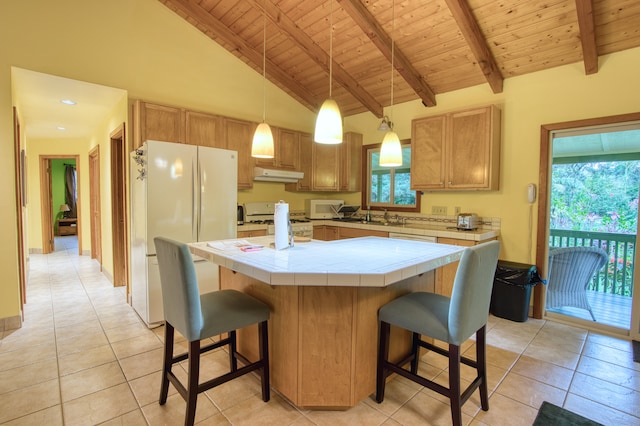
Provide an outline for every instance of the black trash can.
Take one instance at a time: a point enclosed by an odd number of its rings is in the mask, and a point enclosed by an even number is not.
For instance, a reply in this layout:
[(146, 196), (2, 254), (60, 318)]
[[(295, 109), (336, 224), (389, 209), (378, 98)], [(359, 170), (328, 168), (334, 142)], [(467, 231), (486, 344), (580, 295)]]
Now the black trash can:
[(518, 322), (523, 322), (527, 321), (530, 301), (531, 291), (534, 286), (543, 281), (538, 274), (537, 269), (535, 265), (526, 264), (506, 261), (498, 261), (494, 280), (490, 306), (490, 312), (495, 316)]

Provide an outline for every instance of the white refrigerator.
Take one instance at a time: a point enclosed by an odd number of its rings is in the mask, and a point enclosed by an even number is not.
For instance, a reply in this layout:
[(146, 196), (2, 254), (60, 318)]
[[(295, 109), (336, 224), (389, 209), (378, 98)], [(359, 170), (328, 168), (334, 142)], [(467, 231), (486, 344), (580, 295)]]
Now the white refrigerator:
[[(144, 143), (142, 147), (131, 153), (130, 179), (131, 185), (131, 302), (134, 309), (149, 327), (161, 325), (164, 320), (161, 289), (154, 242), (154, 237), (161, 236), (187, 243), (232, 238), (236, 238), (237, 224), (237, 151), (150, 140)], [(219, 289), (218, 266), (201, 258), (194, 257), (200, 292), (205, 293)]]

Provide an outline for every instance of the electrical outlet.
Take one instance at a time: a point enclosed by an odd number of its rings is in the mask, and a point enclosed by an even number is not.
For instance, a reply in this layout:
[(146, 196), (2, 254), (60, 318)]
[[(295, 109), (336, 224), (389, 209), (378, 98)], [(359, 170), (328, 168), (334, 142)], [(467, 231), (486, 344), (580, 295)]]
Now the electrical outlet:
[(445, 206), (432, 206), (432, 214), (439, 215), (446, 215), (447, 213), (447, 207)]
[(461, 213), (461, 208), (458, 206), (457, 205), (454, 209), (455, 211), (455, 215), (457, 215)]

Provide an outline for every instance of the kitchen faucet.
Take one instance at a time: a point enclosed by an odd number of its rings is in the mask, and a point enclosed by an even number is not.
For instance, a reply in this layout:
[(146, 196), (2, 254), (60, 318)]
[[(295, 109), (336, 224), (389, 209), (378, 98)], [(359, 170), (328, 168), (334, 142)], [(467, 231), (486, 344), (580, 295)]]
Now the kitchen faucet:
[(384, 209), (383, 221), (386, 223), (387, 221), (388, 223), (388, 214), (387, 209)]

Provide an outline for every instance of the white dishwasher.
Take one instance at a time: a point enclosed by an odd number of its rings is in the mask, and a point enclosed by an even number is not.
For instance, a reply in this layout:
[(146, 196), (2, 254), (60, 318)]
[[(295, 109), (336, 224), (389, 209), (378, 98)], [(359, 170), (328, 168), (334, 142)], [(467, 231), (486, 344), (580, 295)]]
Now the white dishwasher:
[(420, 241), (427, 242), (431, 242), (435, 243), (437, 242), (437, 238), (432, 236), (418, 235), (400, 233), (396, 233), (390, 232), (389, 234), (389, 238)]

